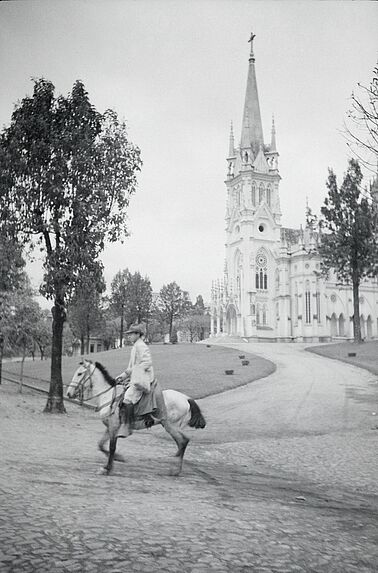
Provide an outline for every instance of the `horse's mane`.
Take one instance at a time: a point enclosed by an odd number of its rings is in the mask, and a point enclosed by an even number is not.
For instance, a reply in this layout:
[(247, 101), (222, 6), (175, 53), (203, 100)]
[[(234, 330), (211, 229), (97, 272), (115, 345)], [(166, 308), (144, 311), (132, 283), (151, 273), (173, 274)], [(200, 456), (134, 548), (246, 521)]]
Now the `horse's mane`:
[(114, 378), (109, 374), (107, 370), (101, 363), (97, 362), (95, 362), (95, 365), (100, 371), (103, 375), (106, 381), (109, 385), (114, 386), (116, 385), (116, 382)]

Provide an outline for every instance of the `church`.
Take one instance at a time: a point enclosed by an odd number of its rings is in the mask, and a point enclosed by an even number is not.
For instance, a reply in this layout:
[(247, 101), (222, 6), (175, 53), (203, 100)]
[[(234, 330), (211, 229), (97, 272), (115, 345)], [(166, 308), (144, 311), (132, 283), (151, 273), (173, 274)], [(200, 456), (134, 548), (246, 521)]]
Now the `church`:
[[(252, 341), (317, 342), (353, 338), (353, 296), (351, 287), (338, 282), (335, 274), (331, 272), (326, 280), (320, 273), (320, 258), (316, 251), (319, 234), (309, 225), (296, 229), (283, 227), (281, 223), (279, 155), (277, 148), (274, 119), (272, 123), (270, 145), (264, 141), (257, 86), (253, 42), (255, 37), (252, 33), (245, 101), (242, 122), (240, 144), (236, 149), (232, 125), (230, 134), (226, 181), (226, 251), (224, 277), (213, 282), (211, 294), (211, 337), (238, 336)], [(378, 279), (370, 279), (362, 282), (360, 289), (360, 314), (362, 339), (378, 338)], [(378, 177), (373, 184), (373, 196), (378, 199)]]

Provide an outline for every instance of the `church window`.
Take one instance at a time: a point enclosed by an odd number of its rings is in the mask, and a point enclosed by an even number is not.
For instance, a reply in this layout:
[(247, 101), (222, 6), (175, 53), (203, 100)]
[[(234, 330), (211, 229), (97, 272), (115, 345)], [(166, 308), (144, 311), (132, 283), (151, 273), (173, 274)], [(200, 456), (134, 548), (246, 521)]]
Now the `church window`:
[(295, 321), (296, 325), (298, 321), (299, 309), (299, 304), (298, 289), (298, 285), (299, 284), (295, 283), (295, 292), (294, 307)]
[(265, 197), (264, 198), (265, 192), (263, 183), (260, 183), (259, 190), (259, 204), (260, 204), (264, 201)]
[(306, 323), (309, 324), (311, 323), (311, 298), (310, 285), (309, 281), (306, 281), (305, 294), (305, 307)]
[(264, 231), (264, 225), (260, 224), (258, 228), (259, 231), (262, 232)]
[(317, 319), (320, 324), (321, 321), (321, 314), (320, 297), (320, 293), (318, 290), (316, 293), (316, 311)]
[(256, 311), (256, 321), (257, 325), (260, 325), (260, 321), (261, 315), (260, 306), (261, 305), (257, 304)]
[(267, 325), (267, 310), (266, 305), (263, 305), (262, 318), (262, 323), (264, 326)]
[(251, 203), (254, 207), (256, 204), (256, 186), (255, 182), (252, 183), (251, 196)]
[(262, 249), (257, 253), (256, 260), (256, 289), (267, 290), (268, 286), (267, 275), (267, 258), (265, 253)]
[(267, 190), (267, 194), (266, 199), (267, 197), (267, 203), (270, 208), (271, 206), (271, 189), (270, 185), (268, 185)]

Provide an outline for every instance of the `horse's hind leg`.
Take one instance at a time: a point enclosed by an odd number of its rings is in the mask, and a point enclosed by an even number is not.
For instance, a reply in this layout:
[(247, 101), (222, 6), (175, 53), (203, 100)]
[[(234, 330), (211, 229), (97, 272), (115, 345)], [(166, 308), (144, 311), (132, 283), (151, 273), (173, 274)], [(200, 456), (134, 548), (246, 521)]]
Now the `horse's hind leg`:
[(172, 471), (172, 475), (179, 475), (182, 469), (183, 460), (184, 456), (189, 440), (181, 431), (175, 428), (175, 426), (166, 420), (162, 420), (161, 424), (164, 428), (171, 436), (175, 441), (177, 445), (178, 449), (176, 455), (178, 459), (178, 463), (176, 468)]

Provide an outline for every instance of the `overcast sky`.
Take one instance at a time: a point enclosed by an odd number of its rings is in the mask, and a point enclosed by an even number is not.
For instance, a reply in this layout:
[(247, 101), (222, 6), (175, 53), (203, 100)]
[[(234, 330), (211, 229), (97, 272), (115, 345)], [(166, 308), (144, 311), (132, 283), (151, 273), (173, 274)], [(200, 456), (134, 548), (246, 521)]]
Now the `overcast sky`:
[[(130, 139), (141, 148), (143, 163), (137, 194), (132, 198), (129, 213), (131, 235), (124, 244), (110, 245), (103, 255), (107, 285), (119, 269), (128, 268), (149, 276), (155, 291), (174, 280), (191, 294), (193, 301), (199, 292), (208, 300), (212, 280), (222, 276), (224, 256), (225, 180), (230, 121), (234, 122), (235, 140), (239, 141), (248, 66), (250, 32), (257, 34), (254, 43), (257, 78), (265, 141), (270, 142), (271, 117), (274, 112), (282, 180), (280, 190), (283, 226), (299, 226), (304, 220), (306, 197), (317, 212), (324, 198), (328, 166), (332, 166), (341, 177), (346, 167), (348, 155), (344, 139), (340, 133), (351, 93), (358, 83), (369, 84), (377, 57), (378, 4), (374, 2), (314, 2), (219, 0), (114, 0), (38, 1), (0, 2), (0, 126), (8, 125), (15, 102), (33, 91), (31, 78), (44, 76), (53, 82), (58, 93), (67, 93), (77, 78), (84, 82), (93, 103), (100, 112), (113, 107), (127, 122)], [(39, 264), (28, 266), (34, 286), (38, 286), (41, 276)]]

